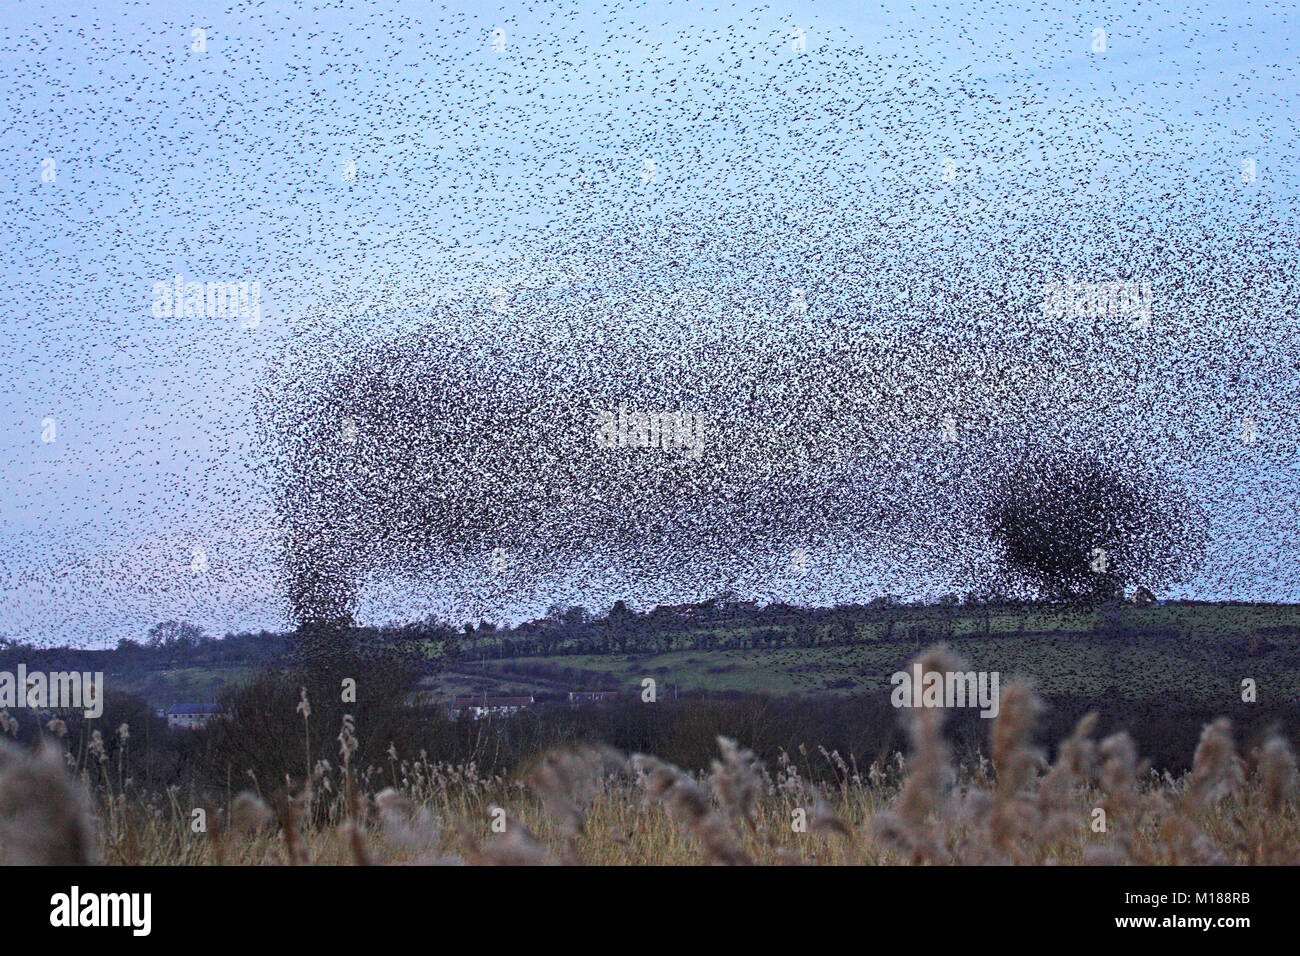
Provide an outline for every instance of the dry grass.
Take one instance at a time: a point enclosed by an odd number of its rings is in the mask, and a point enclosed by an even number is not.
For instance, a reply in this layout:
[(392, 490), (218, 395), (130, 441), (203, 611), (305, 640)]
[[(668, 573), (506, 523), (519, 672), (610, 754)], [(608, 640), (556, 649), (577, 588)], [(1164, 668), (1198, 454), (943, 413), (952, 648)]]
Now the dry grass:
[[(176, 792), (140, 794), (103, 759), (102, 741), (92, 741), (81, 767), (69, 754), (61, 759), (52, 740), (36, 755), (0, 741), (0, 842), (8, 861), (131, 864), (478, 864), (483, 865), (900, 864), (1293, 864), (1300, 861), (1295, 757), (1285, 739), (1276, 734), (1244, 758), (1237, 752), (1229, 722), (1220, 718), (1205, 728), (1190, 772), (1179, 780), (1148, 770), (1126, 733), (1095, 740), (1095, 718), (1084, 717), (1049, 767), (1031, 741), (1040, 703), (1027, 683), (1008, 685), (989, 735), (992, 759), (954, 767), (939, 710), (904, 711), (911, 753), (860, 771), (833, 752), (820, 751), (831, 784), (812, 782), (789, 754), (770, 770), (734, 741), (719, 737), (719, 757), (708, 774), (691, 774), (646, 754), (623, 755), (606, 748), (578, 747), (541, 754), (515, 778), (481, 775), (474, 766), (440, 766), (423, 755), (406, 759), (390, 749), (390, 771), (398, 786), (372, 787), (381, 772), (352, 766), (356, 732), (349, 717), (340, 731), (338, 765), (318, 759), (306, 781), (286, 780), (269, 792), (256, 780), (220, 807), (203, 807), (204, 827)], [(922, 657), (926, 669), (956, 666), (941, 648)]]

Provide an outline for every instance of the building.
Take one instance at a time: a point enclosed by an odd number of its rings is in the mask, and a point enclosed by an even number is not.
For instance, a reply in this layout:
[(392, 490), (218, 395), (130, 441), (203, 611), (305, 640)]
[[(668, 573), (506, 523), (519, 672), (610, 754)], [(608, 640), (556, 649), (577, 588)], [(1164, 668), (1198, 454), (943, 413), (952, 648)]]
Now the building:
[(1150, 590), (1140, 585), (1129, 599), (1132, 604), (1139, 606), (1149, 606), (1158, 602)]
[(496, 716), (511, 716), (536, 703), (533, 697), (494, 697), (483, 695), (478, 696), (454, 697), (450, 710), (453, 718), (467, 717), (474, 720)]
[(652, 612), (655, 616), (671, 618), (684, 621), (689, 621), (698, 617), (700, 612), (699, 604), (682, 604), (680, 605), (660, 605)]
[(218, 714), (219, 710), (216, 704), (177, 703), (166, 711), (166, 717), (169, 729), (197, 729), (203, 727), (207, 722)]
[(619, 691), (576, 692), (572, 691), (568, 695), (569, 703), (575, 706), (594, 704), (619, 698)]

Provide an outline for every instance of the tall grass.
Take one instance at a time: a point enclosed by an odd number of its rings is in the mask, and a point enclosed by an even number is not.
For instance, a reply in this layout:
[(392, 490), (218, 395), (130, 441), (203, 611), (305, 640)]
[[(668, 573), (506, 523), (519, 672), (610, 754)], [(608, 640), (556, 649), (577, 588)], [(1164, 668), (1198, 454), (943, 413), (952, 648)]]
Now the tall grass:
[[(1041, 704), (1027, 683), (1008, 685), (989, 733), (989, 755), (955, 764), (941, 708), (903, 711), (909, 750), (860, 769), (833, 751), (819, 750), (827, 772), (813, 774), (810, 753), (784, 754), (770, 768), (730, 737), (718, 737), (718, 755), (709, 772), (691, 773), (648, 754), (624, 754), (602, 746), (574, 745), (539, 754), (517, 775), (484, 774), (474, 764), (448, 765), (389, 749), (387, 767), (355, 766), (356, 727), (350, 714), (341, 721), (338, 761), (319, 758), (302, 779), (249, 783), (217, 805), (186, 807), (176, 791), (140, 792), (109, 765), (97, 731), (83, 754), (66, 752), (55, 727), (37, 750), (26, 751), (0, 739), (0, 858), (5, 862), (105, 862), (111, 864), (565, 864), (614, 865), (769, 864), (1279, 864), (1300, 862), (1296, 758), (1285, 738), (1276, 732), (1248, 754), (1239, 754), (1226, 718), (1205, 726), (1189, 772), (1177, 778), (1151, 770), (1126, 732), (1095, 739), (1096, 716), (1085, 715), (1049, 764), (1033, 741)], [(947, 670), (957, 665), (941, 647), (921, 656), (923, 669)], [(304, 698), (299, 705), (306, 732), (309, 710)], [(130, 728), (118, 729), (123, 746)]]

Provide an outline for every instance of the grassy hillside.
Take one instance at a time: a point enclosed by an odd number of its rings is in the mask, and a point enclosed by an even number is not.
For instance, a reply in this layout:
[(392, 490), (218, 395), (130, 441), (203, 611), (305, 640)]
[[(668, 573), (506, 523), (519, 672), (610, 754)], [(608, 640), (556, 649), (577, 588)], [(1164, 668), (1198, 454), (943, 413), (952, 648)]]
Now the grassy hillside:
[(175, 703), (201, 703), (215, 700), (218, 692), (224, 687), (238, 684), (253, 672), (253, 668), (239, 667), (200, 666), (196, 667), (178, 667), (152, 671), (122, 671), (115, 673), (106, 673), (106, 682), (111, 689), (120, 692), (136, 694), (145, 699), (152, 708), (166, 708)]
[[(643, 678), (653, 677), (662, 690), (765, 693), (775, 695), (835, 695), (888, 693), (890, 676), (926, 646), (945, 640), (975, 669), (1033, 676), (1042, 694), (1139, 700), (1175, 693), (1189, 701), (1213, 706), (1238, 697), (1241, 678), (1256, 679), (1260, 702), (1300, 699), (1300, 605), (1190, 605), (1098, 610), (1032, 605), (1021, 607), (864, 607), (786, 611), (782, 618), (763, 611), (696, 621), (671, 620), (655, 614), (637, 616), (616, 629), (605, 619), (549, 633), (540, 641), (524, 627), (460, 641), (459, 657), (442, 659), (443, 642), (398, 631), (370, 635), (430, 655), (436, 674), (422, 683), (429, 699), (442, 702), (457, 694), (506, 692), (558, 696), (570, 690), (639, 689)], [(187, 650), (84, 651), (11, 647), (0, 653), (0, 665), (105, 671), (109, 690), (139, 694), (153, 707), (212, 700), (222, 687), (239, 683), (256, 670), (282, 661), (290, 643), (287, 635), (236, 636)]]
[(889, 693), (889, 676), (937, 639), (946, 639), (973, 669), (1034, 677), (1041, 693), (1145, 699), (1172, 693), (1206, 704), (1240, 699), (1241, 679), (1254, 678), (1261, 701), (1300, 700), (1300, 641), (1294, 636), (1272, 636), (1252, 645), (1251, 636), (1261, 627), (1300, 626), (1300, 609), (1292, 606), (1195, 606), (1126, 608), (1116, 630), (1105, 631), (1095, 612), (1041, 608), (983, 616), (959, 611), (946, 620), (936, 613), (910, 614), (887, 634), (886, 622), (856, 623), (853, 642), (829, 646), (713, 649), (710, 644), (761, 643), (762, 627), (691, 629), (674, 641), (674, 647), (699, 644), (693, 648), (654, 653), (560, 654), (496, 659), (458, 665), (428, 683), (434, 693), (498, 692), (508, 689), (537, 693), (573, 689), (637, 689), (646, 676), (679, 689), (760, 693), (779, 695)]

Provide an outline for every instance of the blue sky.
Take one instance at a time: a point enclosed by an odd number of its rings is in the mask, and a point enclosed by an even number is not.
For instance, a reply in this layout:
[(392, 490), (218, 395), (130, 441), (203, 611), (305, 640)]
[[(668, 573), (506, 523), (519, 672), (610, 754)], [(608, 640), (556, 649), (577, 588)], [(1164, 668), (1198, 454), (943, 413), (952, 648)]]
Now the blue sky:
[[(526, 286), (554, 264), (541, 240), (649, 215), (725, 213), (728, 196), (769, 194), (775, 209), (839, 204), (847, 223), (860, 211), (923, 188), (936, 202), (974, 203), (983, 229), (999, 230), (1037, 190), (1097, 207), (1123, 196), (1126, 220), (1173, 189), (1197, 198), (1188, 218), (1233, 223), (1254, 203), (1295, 224), (1299, 19), (1294, 3), (763, 4), (648, 3), (609, 11), (591, 4), (264, 4), (260, 5), (27, 3), (0, 10), (0, 66), (8, 120), (0, 134), (5, 183), (0, 293), (7, 328), (0, 438), (0, 633), (14, 638), (103, 646), (166, 618), (190, 618), (216, 632), (284, 623), (274, 583), (268, 488), (252, 469), (251, 406), (259, 379), (307, 325), (327, 325), (336, 336), (368, 335), (367, 318), (327, 312), (343, 296), (483, 296), (499, 285)], [(1215, 466), (1253, 507), (1246, 516), (1216, 513), (1216, 559), (1239, 570), (1204, 577), (1196, 591), (1211, 597), (1288, 599), (1300, 579), (1289, 539), (1296, 499), (1294, 462), (1268, 456), (1258, 463)], [(364, 610), (372, 621), (431, 610), (454, 616), (528, 617), (547, 603), (508, 598), (458, 573), (418, 598), (376, 581)], [(265, 307), (256, 329), (216, 318), (155, 319), (152, 286), (179, 273), (197, 281), (260, 280)], [(932, 585), (865, 570), (791, 595), (816, 601)], [(632, 583), (558, 571), (548, 585), (561, 599), (605, 606)], [(1247, 336), (1267, 328), (1273, 355), (1295, 354), (1294, 314), (1252, 316)], [(926, 253), (952, 248), (952, 230), (909, 207), (908, 219)], [(875, 123), (868, 133), (827, 117), (867, 101)], [(657, 192), (637, 194), (644, 155), (657, 156)], [(871, 80), (837, 103), (837, 68)], [(945, 194), (936, 174), (951, 157), (965, 192)], [(1239, 183), (1240, 158), (1254, 158), (1259, 176), (1247, 201)], [(54, 159), (55, 182), (42, 181), (43, 160)], [(1106, 51), (1093, 51), (1095, 29), (1105, 29)], [(339, 174), (348, 159), (358, 168), (353, 183)], [(55, 440), (42, 441), (45, 419), (55, 420)], [(205, 49), (194, 51), (194, 28), (205, 30)], [(504, 50), (492, 50), (493, 30), (504, 30)], [(805, 31), (807, 51), (794, 49), (795, 29)], [(201, 549), (209, 571), (191, 570)]]

